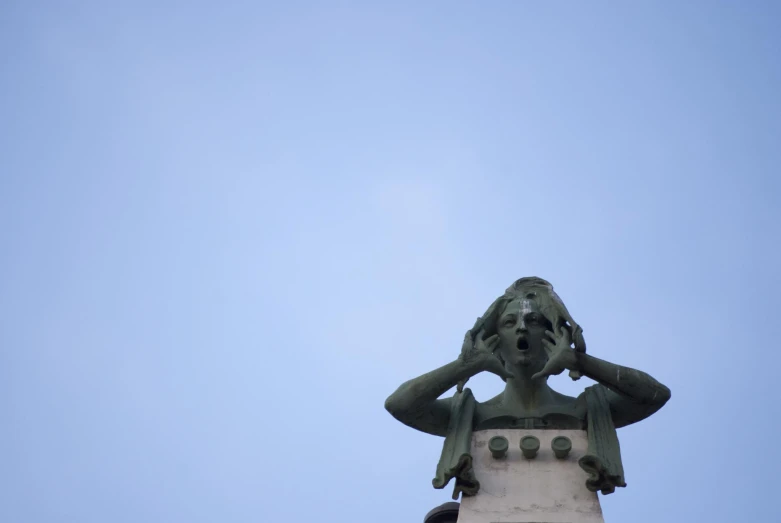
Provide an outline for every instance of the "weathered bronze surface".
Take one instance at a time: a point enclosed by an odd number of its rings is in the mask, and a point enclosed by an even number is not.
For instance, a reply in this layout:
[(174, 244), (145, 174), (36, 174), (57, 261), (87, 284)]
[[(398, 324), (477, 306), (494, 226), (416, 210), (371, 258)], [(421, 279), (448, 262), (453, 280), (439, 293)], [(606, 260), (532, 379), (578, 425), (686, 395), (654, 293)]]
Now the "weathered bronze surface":
[[(473, 495), (480, 486), (471, 475), (471, 458), (465, 438), (466, 431), (503, 428), (550, 429), (584, 429), (589, 431), (589, 455), (580, 460), (580, 466), (592, 476), (587, 483), (591, 489), (609, 493), (617, 486), (625, 486), (615, 429), (640, 421), (658, 411), (670, 398), (670, 390), (646, 373), (605, 361), (587, 354), (582, 328), (576, 323), (549, 283), (541, 278), (520, 278), (499, 297), (466, 333), (460, 354), (453, 362), (404, 383), (386, 400), (385, 407), (398, 421), (424, 432), (447, 438), (434, 483), (440, 489), (453, 477), (457, 478), (456, 494)], [(505, 391), (488, 401), (476, 402), (464, 385), (469, 378), (483, 371), (491, 372), (506, 381)], [(583, 375), (598, 382), (576, 398), (557, 393), (548, 386), (547, 379), (566, 370), (574, 380)], [(454, 397), (439, 399), (442, 394), (454, 387), (458, 389)]]

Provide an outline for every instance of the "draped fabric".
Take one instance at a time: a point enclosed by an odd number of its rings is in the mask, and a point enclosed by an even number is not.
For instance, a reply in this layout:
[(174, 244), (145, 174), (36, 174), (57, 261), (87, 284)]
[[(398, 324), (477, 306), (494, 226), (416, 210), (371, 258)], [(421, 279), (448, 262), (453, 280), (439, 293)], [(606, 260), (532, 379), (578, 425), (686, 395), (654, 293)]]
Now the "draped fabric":
[(450, 420), (442, 451), (441, 457), (437, 466), (436, 475), (432, 482), (434, 488), (443, 489), (452, 478), (456, 478), (452, 499), (457, 500), (459, 495), (472, 496), (478, 492), (480, 486), (475, 476), (472, 464), (472, 457), (470, 451), (475, 407), (477, 402), (469, 388), (455, 394), (451, 406)]
[(590, 474), (586, 482), (587, 488), (593, 492), (600, 491), (604, 494), (614, 493), (616, 487), (626, 487), (618, 437), (612, 418), (606, 393), (607, 389), (601, 385), (594, 385), (585, 389), (585, 394), (587, 406), (588, 436), (588, 450), (586, 455), (580, 458), (579, 464), (583, 470)]

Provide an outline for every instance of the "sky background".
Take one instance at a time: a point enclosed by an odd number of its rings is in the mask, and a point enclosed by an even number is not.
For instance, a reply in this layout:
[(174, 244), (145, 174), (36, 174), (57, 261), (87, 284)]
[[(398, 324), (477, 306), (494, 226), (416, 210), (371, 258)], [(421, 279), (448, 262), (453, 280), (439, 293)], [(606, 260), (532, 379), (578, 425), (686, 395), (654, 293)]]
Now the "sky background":
[[(383, 401), (400, 383), (456, 359), (464, 333), (514, 279), (535, 274), (551, 281), (584, 331), (590, 354), (647, 372), (672, 389), (672, 399), (656, 416), (619, 431), (628, 487), (601, 499), (607, 522), (776, 521), (779, 472), (779, 326), (781, 190), (781, 5), (777, 2), (86, 2), (5, 1), (0, 6), (0, 423), (0, 521), (11, 523), (417, 522), (451, 493), (430, 487), (442, 440), (404, 427), (383, 410)], [(500, 392), (503, 383), (489, 374), (469, 382), (480, 401)], [(559, 376), (550, 381), (555, 389), (575, 396), (590, 382)]]

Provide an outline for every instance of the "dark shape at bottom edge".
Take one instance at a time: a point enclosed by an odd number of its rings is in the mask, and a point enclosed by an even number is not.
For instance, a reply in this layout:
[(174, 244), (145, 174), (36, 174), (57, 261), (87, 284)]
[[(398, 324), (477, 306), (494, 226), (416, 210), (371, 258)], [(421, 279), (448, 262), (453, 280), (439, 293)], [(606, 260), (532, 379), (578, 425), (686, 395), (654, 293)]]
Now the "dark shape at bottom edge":
[(447, 502), (433, 509), (427, 513), (424, 519), (424, 523), (457, 523), (460, 504), (457, 502)]

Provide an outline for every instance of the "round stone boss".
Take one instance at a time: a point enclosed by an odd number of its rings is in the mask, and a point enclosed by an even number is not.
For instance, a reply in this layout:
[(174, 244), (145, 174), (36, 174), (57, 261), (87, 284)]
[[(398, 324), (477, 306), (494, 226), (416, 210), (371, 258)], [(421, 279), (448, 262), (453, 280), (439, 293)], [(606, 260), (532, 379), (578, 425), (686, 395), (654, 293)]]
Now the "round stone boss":
[(509, 447), (509, 443), (507, 439), (503, 436), (494, 436), (489, 440), (488, 447), (494, 459), (499, 459), (504, 458)]
[(540, 442), (538, 438), (532, 435), (526, 435), (521, 438), (520, 443), (520, 447), (524, 456), (528, 459), (532, 459), (536, 456), (538, 451), (540, 447)]
[(563, 459), (567, 457), (572, 448), (572, 442), (568, 437), (564, 436), (558, 436), (553, 439), (551, 443), (551, 447), (554, 452), (555, 456), (559, 459)]

